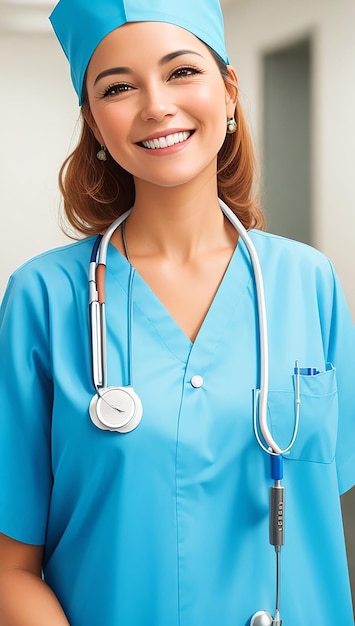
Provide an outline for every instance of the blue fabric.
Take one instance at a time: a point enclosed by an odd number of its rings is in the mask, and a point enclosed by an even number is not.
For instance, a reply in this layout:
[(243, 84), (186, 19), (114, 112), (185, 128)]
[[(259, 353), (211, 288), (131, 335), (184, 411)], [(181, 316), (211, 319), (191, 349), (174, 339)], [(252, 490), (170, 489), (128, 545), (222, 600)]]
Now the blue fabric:
[[(140, 276), (134, 280), (133, 383), (143, 402), (144, 414), (139, 428), (125, 435), (100, 431), (89, 421), (88, 408), (92, 393), (87, 303), (87, 274), (93, 238), (39, 256), (18, 270), (10, 281), (1, 310), (0, 352), (2, 361), (0, 397), (0, 531), (26, 543), (46, 544), (44, 575), (61, 602), (72, 626), (234, 626), (244, 626), (255, 610), (274, 610), (274, 553), (268, 542), (268, 496), (270, 463), (255, 441), (252, 425), (253, 391), (258, 384), (257, 333), (254, 280), (245, 246), (240, 241), (194, 345), (190, 342)], [(286, 544), (282, 552), (282, 615), (285, 625), (334, 624), (352, 626), (353, 621), (338, 493), (354, 485), (355, 467), (353, 436), (355, 425), (355, 332), (339, 283), (328, 260), (310, 247), (252, 230), (251, 236), (258, 251), (264, 276), (269, 323), (270, 353), (270, 383), (269, 422), (275, 438), (286, 442), (293, 428), (293, 371), (296, 358), (302, 368), (313, 367), (322, 373), (301, 378), (301, 426), (296, 444), (283, 463), (286, 489)], [(127, 291), (130, 265), (113, 246), (108, 247), (107, 296), (109, 384), (127, 384)], [(190, 382), (194, 375), (203, 376), (203, 386), (195, 389)]]
[(228, 63), (228, 58), (224, 41), (224, 25), (219, 0), (182, 0), (171, 2), (164, 0), (60, 0), (54, 9), (50, 17), (51, 23), (71, 66), (71, 73), (73, 84), (79, 98), (79, 104), (82, 104), (82, 90), (85, 73), (93, 52), (105, 36), (115, 29), (128, 22), (140, 22), (145, 21), (170, 23), (189, 31), (213, 49)]

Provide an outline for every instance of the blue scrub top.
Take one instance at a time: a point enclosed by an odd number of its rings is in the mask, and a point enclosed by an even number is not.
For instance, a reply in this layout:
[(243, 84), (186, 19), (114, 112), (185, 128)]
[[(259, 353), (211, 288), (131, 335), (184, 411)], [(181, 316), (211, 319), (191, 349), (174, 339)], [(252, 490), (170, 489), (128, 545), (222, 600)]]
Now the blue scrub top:
[[(89, 419), (88, 408), (93, 393), (88, 318), (87, 272), (94, 239), (90, 238), (34, 258), (12, 276), (1, 308), (0, 453), (0, 531), (22, 542), (45, 545), (44, 577), (60, 601), (72, 626), (245, 626), (255, 610), (275, 611), (275, 554), (268, 542), (269, 457), (256, 444), (252, 422), (253, 390), (258, 386), (259, 366), (255, 284), (248, 253), (240, 241), (194, 344), (190, 342), (138, 273), (133, 283), (133, 384), (143, 403), (143, 420), (137, 429), (125, 435), (98, 430)], [(264, 278), (269, 327), (270, 365), (269, 425), (277, 442), (286, 446), (294, 425), (293, 369), (296, 358), (302, 367), (317, 367), (319, 375), (302, 377), (300, 430), (295, 445), (285, 457), (286, 515), (286, 544), (282, 551), (282, 614), (284, 626), (353, 624), (339, 496), (355, 483), (354, 431), (355, 421), (355, 332), (339, 283), (327, 258), (308, 246), (254, 230), (251, 235), (259, 255)], [(130, 267), (126, 259), (110, 245), (107, 264), (108, 383), (112, 385), (128, 385), (127, 354), (127, 293)]]

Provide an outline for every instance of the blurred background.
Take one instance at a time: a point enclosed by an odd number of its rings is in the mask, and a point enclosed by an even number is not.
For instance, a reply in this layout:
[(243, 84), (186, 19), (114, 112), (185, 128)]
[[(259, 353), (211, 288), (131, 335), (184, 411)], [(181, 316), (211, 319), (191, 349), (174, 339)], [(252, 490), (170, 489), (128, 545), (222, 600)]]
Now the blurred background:
[[(354, 268), (355, 184), (355, 2), (351, 0), (222, 0), (230, 62), (235, 66), (239, 76), (241, 95), (254, 138), (261, 172), (260, 183), (268, 230), (313, 244), (331, 258), (341, 279), (352, 313), (355, 319)], [(0, 134), (2, 147), (0, 178), (2, 198), (0, 206), (1, 224), (0, 234), (1, 256), (0, 279), (0, 298), (12, 270), (27, 259), (43, 250), (69, 242), (58, 227), (60, 200), (57, 184), (59, 166), (76, 143), (78, 112), (76, 96), (71, 86), (67, 63), (48, 24), (48, 16), (55, 3), (47, 0), (0, 0)], [(353, 586), (355, 591), (355, 496), (353, 490), (342, 500)]]

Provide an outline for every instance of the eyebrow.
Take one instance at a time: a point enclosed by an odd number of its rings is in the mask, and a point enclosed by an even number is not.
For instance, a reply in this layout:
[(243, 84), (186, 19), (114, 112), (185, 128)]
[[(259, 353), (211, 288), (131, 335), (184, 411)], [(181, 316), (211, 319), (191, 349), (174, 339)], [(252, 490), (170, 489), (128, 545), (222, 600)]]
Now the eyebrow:
[[(105, 70), (98, 74), (94, 82), (94, 87), (98, 82), (98, 81), (110, 75), (132, 74), (132, 70), (128, 67), (121, 66), (123, 67), (116, 67)], [(161, 58), (159, 62), (159, 66), (163, 66), (176, 58), (180, 56), (189, 54), (193, 54), (202, 58), (202, 55), (197, 52), (192, 50), (185, 49), (169, 53)]]

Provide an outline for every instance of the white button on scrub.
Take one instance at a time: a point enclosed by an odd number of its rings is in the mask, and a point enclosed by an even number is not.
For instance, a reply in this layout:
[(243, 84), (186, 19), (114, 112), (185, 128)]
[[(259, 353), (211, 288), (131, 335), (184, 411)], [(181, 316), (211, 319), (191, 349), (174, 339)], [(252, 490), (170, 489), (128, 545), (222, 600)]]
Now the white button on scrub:
[(191, 379), (191, 385), (195, 388), (199, 388), (203, 386), (204, 382), (204, 380), (202, 376), (198, 375), (194, 375)]

